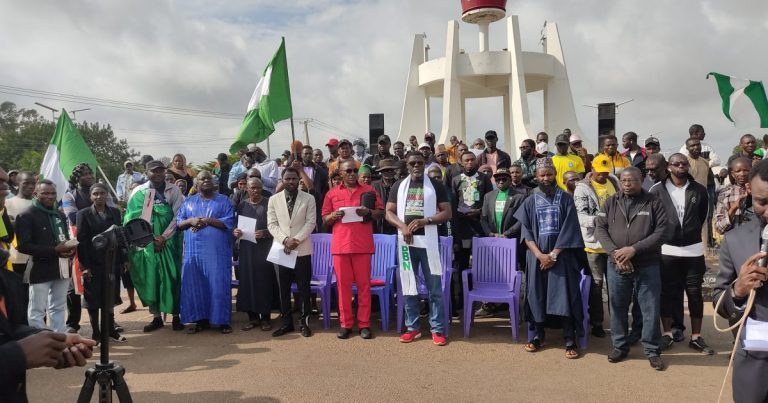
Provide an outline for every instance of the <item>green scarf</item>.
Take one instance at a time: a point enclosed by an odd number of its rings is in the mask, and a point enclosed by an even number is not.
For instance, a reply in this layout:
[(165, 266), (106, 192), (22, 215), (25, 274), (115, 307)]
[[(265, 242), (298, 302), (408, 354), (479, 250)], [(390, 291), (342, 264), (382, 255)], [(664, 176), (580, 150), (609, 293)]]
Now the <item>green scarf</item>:
[(46, 213), (48, 216), (50, 222), (54, 237), (54, 242), (57, 244), (66, 241), (66, 232), (65, 227), (56, 203), (55, 203), (53, 208), (50, 209), (41, 204), (35, 197), (32, 202), (32, 205), (36, 208)]

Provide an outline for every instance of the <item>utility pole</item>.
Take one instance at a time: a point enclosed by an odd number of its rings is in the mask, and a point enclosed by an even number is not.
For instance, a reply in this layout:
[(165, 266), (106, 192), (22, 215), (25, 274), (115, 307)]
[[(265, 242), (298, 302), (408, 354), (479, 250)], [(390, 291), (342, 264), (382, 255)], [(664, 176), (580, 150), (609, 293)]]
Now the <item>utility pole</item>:
[(304, 129), (305, 146), (306, 145), (310, 145), (308, 129), (308, 125), (309, 121), (308, 119), (303, 121)]
[(59, 110), (43, 104), (38, 102), (33, 103), (35, 104), (51, 111), (52, 113), (52, 120), (55, 124), (56, 120), (55, 113), (59, 111)]
[(83, 109), (73, 110), (69, 112), (72, 113), (72, 120), (75, 121), (76, 121), (76, 113), (79, 112), (91, 110), (91, 108), (85, 108)]

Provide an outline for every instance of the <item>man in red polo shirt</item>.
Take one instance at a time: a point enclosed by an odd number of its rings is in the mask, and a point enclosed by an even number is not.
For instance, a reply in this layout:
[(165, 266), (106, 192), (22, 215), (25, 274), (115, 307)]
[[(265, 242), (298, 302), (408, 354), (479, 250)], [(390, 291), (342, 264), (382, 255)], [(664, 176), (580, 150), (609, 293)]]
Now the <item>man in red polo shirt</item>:
[[(336, 337), (346, 339), (351, 335), (353, 323), (352, 298), (352, 286), (353, 282), (358, 286), (358, 304), (357, 319), (361, 337), (368, 340), (373, 337), (370, 327), (370, 309), (371, 301), (370, 290), (371, 256), (374, 252), (373, 233), (373, 222), (382, 219), (384, 213), (382, 201), (372, 186), (358, 183), (358, 171), (353, 160), (341, 162), (339, 169), (342, 176), (342, 183), (328, 191), (323, 202), (322, 213), (324, 223), (332, 229), (331, 251), (337, 282), (341, 329)], [(342, 223), (345, 212), (339, 209), (347, 207), (359, 207), (353, 211), (359, 216), (364, 217), (363, 221)], [(364, 197), (374, 201), (373, 209), (363, 206), (360, 200)], [(346, 214), (353, 214), (348, 209)]]

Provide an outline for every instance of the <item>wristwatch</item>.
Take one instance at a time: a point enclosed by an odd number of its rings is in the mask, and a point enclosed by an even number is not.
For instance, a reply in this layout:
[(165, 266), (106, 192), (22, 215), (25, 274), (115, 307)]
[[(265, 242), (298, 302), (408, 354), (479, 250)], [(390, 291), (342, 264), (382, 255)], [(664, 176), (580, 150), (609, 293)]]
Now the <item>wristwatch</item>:
[(552, 260), (552, 261), (556, 262), (557, 260), (558, 254), (554, 252), (550, 252), (548, 255)]
[(432, 217), (429, 217), (427, 218), (428, 224), (433, 224), (433, 219)]

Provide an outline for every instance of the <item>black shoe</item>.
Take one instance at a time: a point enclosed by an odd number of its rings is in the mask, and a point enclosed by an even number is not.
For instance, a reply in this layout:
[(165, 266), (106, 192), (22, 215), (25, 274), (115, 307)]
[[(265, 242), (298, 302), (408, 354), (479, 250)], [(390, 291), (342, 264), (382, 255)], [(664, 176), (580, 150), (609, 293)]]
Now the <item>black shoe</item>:
[(163, 327), (164, 326), (163, 321), (159, 317), (155, 317), (148, 325), (144, 326), (143, 331), (144, 332), (146, 333), (151, 332)]
[(664, 335), (661, 337), (660, 350), (663, 351), (670, 349), (673, 346), (674, 342), (673, 337), (668, 335)]
[(599, 326), (593, 326), (592, 331), (591, 330), (592, 335), (599, 338), (603, 338), (606, 337), (606, 333), (602, 326), (598, 325)]
[(712, 355), (716, 352), (708, 346), (704, 341), (704, 340), (700, 335), (695, 339), (691, 339), (689, 343), (689, 347), (702, 353), (708, 355)]
[(672, 330), (672, 338), (674, 342), (683, 342), (685, 339), (685, 337), (682, 329), (676, 329), (676, 328)]
[(312, 332), (310, 328), (307, 326), (301, 326), (300, 331), (302, 336), (305, 337), (310, 337), (312, 336)]
[(184, 325), (181, 323), (180, 318), (179, 316), (174, 316), (172, 320), (172, 329), (175, 331), (179, 331), (184, 330)]
[(114, 327), (117, 332), (124, 332), (124, 328), (119, 324), (116, 322), (114, 322)]
[(649, 359), (650, 367), (658, 371), (662, 371), (666, 369), (666, 366), (663, 360), (658, 356), (649, 357)]
[(110, 338), (112, 342), (114, 342), (121, 343), (126, 341), (127, 339), (118, 332), (117, 331), (113, 331), (112, 333), (111, 331)]
[(608, 356), (607, 358), (610, 363), (617, 363), (625, 359), (628, 355), (628, 353), (617, 349), (614, 349)]
[(352, 333), (352, 329), (346, 328), (341, 328), (339, 332), (337, 334), (337, 338), (342, 339), (348, 339)]
[(373, 338), (373, 334), (370, 328), (361, 328), (359, 334), (360, 332), (360, 336), (364, 339), (371, 339)]
[(294, 332), (295, 330), (293, 326), (282, 326), (276, 330), (272, 333), (272, 337), (279, 337), (291, 332)]

